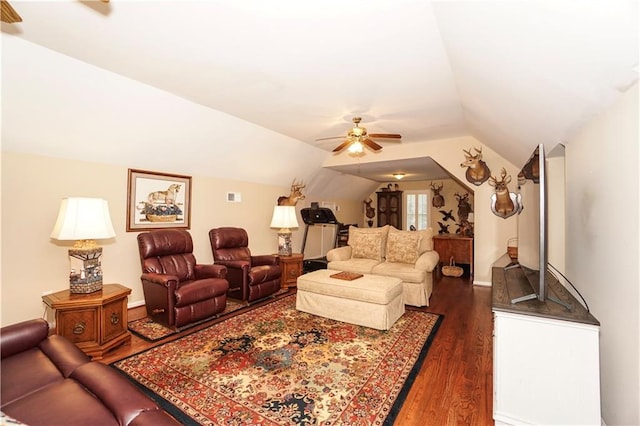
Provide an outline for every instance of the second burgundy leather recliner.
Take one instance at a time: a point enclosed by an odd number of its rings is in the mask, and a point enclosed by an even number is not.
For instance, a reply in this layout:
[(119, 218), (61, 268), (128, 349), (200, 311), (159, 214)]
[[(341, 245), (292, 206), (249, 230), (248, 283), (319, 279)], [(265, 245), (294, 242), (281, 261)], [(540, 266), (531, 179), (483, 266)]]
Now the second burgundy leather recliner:
[(274, 255), (251, 255), (248, 245), (249, 241), (247, 233), (244, 229), (232, 227), (213, 228), (209, 232), (209, 236), (215, 264), (226, 266), (228, 271), (227, 276), (229, 283), (229, 296), (250, 303), (268, 297), (279, 291), (281, 284), (281, 269), (278, 256)]

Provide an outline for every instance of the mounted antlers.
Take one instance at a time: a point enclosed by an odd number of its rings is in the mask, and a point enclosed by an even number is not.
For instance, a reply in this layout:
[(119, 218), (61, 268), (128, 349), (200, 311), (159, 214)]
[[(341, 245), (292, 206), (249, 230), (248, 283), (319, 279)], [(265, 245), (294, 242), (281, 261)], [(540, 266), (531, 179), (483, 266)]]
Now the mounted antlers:
[(443, 188), (443, 183), (441, 183), (437, 186), (432, 183), (431, 184), (431, 190), (433, 191), (432, 206), (437, 208), (441, 208), (445, 205), (445, 201), (443, 196), (439, 193)]
[(289, 196), (283, 196), (279, 197), (277, 201), (277, 205), (282, 206), (295, 206), (298, 200), (302, 200), (306, 197), (302, 194), (302, 190), (306, 185), (302, 182), (296, 183), (295, 177), (292, 183)]
[(502, 167), (501, 174), (501, 179), (499, 180), (492, 176), (489, 179), (489, 185), (495, 187), (495, 197), (492, 197), (494, 200), (492, 207), (494, 213), (505, 218), (510, 216), (516, 211), (516, 207), (510, 193), (507, 185), (511, 182), (511, 176), (507, 174), (506, 169)]
[(470, 150), (463, 150), (465, 157), (465, 161), (459, 165), (462, 167), (468, 167), (465, 175), (467, 180), (474, 185), (478, 186), (488, 180), (491, 172), (487, 165), (482, 159), (482, 148), (478, 149), (474, 147), (476, 154), (471, 154)]

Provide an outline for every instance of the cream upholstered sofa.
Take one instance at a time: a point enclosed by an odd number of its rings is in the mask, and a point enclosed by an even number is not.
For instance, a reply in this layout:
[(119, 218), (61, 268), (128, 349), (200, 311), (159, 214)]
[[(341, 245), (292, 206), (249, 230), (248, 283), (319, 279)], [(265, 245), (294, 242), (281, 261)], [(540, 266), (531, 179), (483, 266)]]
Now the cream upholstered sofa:
[(428, 306), (433, 284), (433, 272), (440, 258), (433, 248), (433, 232), (432, 228), (420, 231), (403, 231), (388, 225), (379, 228), (366, 228), (350, 227), (348, 245), (330, 250), (327, 254), (328, 269), (349, 272), (394, 277), (401, 279), (403, 286), (403, 300), (405, 304), (415, 306)]

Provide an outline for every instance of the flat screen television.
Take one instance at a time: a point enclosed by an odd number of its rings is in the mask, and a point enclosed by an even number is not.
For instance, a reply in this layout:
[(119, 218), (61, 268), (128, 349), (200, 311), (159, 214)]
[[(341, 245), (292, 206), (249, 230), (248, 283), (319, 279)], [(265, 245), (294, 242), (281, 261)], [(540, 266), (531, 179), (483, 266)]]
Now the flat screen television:
[(510, 302), (515, 303), (535, 299), (540, 301), (551, 300), (566, 306), (564, 302), (548, 294), (547, 284), (549, 278), (547, 274), (548, 264), (548, 199), (549, 183), (547, 177), (546, 161), (544, 145), (540, 144), (536, 148), (519, 173), (518, 178), (519, 197), (522, 207), (518, 217), (518, 263), (532, 290), (531, 293), (514, 299)]
[(518, 263), (534, 292), (511, 301), (515, 303), (536, 298), (543, 302), (546, 296), (545, 279), (545, 273), (547, 261), (547, 220), (545, 161), (544, 147), (541, 143), (536, 148), (519, 173), (518, 178), (518, 187), (522, 208), (518, 218)]

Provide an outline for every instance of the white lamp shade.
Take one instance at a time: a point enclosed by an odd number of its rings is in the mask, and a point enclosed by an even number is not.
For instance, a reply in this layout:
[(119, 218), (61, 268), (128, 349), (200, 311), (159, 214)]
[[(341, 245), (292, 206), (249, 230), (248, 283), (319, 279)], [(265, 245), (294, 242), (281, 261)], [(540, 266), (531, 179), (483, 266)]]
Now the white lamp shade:
[(115, 237), (115, 232), (110, 217), (107, 201), (99, 198), (64, 198), (61, 203), (58, 217), (53, 230), (51, 234), (51, 238), (59, 240), (83, 240), (106, 239)]
[(294, 228), (298, 227), (298, 222), (297, 222), (295, 206), (275, 206), (274, 208), (273, 215), (270, 227), (273, 228)]

